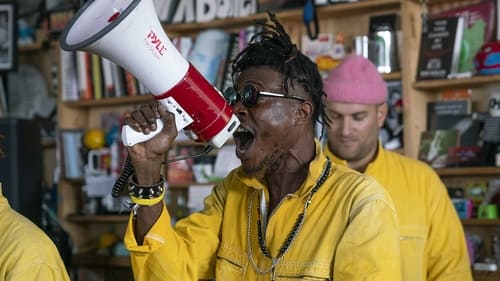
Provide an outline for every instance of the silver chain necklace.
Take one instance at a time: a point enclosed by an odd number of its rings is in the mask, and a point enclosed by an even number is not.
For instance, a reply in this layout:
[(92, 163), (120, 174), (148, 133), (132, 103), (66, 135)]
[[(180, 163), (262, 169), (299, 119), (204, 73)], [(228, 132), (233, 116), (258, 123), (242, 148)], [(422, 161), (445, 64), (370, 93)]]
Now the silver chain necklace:
[(249, 199), (247, 214), (248, 212), (247, 229), (247, 252), (250, 262), (255, 270), (260, 274), (266, 274), (271, 272), (271, 281), (275, 280), (275, 273), (276, 266), (280, 263), (292, 244), (295, 240), (304, 222), (307, 210), (312, 202), (312, 197), (325, 181), (330, 172), (331, 166), (331, 161), (327, 157), (327, 162), (322, 172), (315, 185), (309, 193), (304, 204), (302, 213), (298, 215), (294, 226), (283, 243), (278, 253), (277, 257), (272, 257), (268, 249), (265, 245), (265, 240), (262, 233), (260, 218), (258, 221), (258, 232), (259, 248), (265, 256), (271, 259), (271, 266), (266, 269), (259, 268), (254, 259), (253, 256), (251, 240), (252, 233), (251, 232), (252, 211), (253, 201), (258, 194), (259, 191), (255, 190), (253, 196)]

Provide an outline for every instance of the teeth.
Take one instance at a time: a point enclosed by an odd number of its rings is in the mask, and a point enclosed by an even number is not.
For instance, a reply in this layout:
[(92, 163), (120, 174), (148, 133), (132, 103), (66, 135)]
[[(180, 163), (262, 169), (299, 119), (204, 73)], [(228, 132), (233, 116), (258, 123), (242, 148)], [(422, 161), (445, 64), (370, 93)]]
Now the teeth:
[(240, 125), (236, 131), (237, 132), (241, 132), (248, 133), (249, 131), (243, 127), (241, 126)]

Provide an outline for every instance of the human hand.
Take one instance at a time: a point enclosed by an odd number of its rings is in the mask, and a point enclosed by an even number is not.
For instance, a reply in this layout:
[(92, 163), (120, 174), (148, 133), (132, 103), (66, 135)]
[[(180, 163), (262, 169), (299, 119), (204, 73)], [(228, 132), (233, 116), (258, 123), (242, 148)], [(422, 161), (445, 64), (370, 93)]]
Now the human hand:
[(149, 179), (151, 177), (157, 178), (160, 174), (161, 165), (171, 145), (177, 136), (178, 132), (175, 123), (175, 119), (174, 115), (166, 110), (166, 108), (156, 101), (141, 106), (137, 109), (125, 116), (124, 124), (130, 126), (134, 131), (148, 135), (148, 134), (157, 129), (157, 119), (161, 120), (163, 124), (163, 129), (156, 135), (150, 139), (144, 141), (127, 147), (129, 156), (132, 160), (137, 180), (141, 182), (141, 178)]

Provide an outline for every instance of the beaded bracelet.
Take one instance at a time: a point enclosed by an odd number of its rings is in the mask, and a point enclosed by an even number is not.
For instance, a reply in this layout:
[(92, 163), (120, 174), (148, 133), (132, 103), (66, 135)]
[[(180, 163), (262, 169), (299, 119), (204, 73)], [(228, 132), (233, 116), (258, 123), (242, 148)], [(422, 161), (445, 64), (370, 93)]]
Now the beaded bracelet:
[(163, 200), (165, 195), (166, 183), (163, 176), (161, 176), (161, 180), (157, 183), (152, 185), (142, 186), (144, 185), (139, 185), (135, 182), (131, 176), (129, 180), (128, 193), (132, 202), (138, 205), (145, 206), (151, 206)]

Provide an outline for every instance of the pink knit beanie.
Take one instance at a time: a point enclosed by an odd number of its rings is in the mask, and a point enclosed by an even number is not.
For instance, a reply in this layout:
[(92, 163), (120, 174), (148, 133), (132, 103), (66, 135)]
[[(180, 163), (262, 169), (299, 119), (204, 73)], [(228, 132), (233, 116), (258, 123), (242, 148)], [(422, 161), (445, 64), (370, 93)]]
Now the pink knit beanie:
[(387, 86), (373, 63), (369, 60), (359, 55), (352, 54), (347, 57), (335, 68), (331, 71), (323, 82), (323, 89), (327, 96), (327, 100), (336, 102), (362, 104), (380, 104), (386, 101), (388, 92)]

